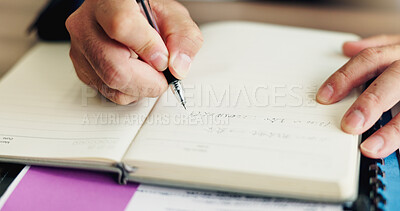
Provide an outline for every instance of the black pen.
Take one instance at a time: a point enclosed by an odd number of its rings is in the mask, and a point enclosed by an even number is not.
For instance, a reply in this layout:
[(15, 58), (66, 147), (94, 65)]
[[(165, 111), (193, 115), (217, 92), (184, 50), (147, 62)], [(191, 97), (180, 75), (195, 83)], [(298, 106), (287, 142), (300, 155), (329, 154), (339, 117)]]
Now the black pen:
[[(181, 103), (186, 110), (186, 100), (185, 100), (183, 87), (181, 84), (180, 80), (174, 77), (171, 73), (168, 67), (167, 69), (163, 71), (164, 76), (165, 76), (168, 83), (169, 84), (172, 91), (177, 98)], [(150, 25), (158, 32), (160, 32), (153, 15), (152, 16), (152, 12), (150, 4), (148, 0), (136, 0), (147, 19)]]

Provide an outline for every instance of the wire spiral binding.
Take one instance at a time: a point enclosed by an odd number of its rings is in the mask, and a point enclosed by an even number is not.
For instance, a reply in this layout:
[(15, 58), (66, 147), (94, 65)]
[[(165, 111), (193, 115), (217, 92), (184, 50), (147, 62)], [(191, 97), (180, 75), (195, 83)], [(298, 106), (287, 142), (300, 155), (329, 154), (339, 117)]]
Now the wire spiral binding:
[(381, 160), (377, 160), (374, 164), (369, 165), (369, 169), (370, 176), (369, 183), (371, 187), (370, 195), (369, 197), (371, 201), (372, 207), (371, 206), (371, 211), (381, 211), (385, 210), (383, 209), (386, 203), (386, 199), (384, 195), (384, 192), (386, 188), (385, 182), (384, 184), (385, 171), (382, 170), (382, 166), (384, 165), (384, 161), (382, 158)]

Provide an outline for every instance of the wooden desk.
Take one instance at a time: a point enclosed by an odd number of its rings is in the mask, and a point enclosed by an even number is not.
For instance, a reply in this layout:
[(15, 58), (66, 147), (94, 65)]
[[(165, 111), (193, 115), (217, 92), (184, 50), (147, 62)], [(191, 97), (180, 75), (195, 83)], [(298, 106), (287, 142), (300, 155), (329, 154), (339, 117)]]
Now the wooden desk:
[[(350, 32), (365, 36), (383, 33), (400, 33), (400, 12), (395, 10), (385, 11), (381, 9), (359, 9), (332, 7), (313, 5), (296, 5), (261, 2), (247, 2), (227, 1), (219, 2), (183, 1), (183, 4), (188, 8), (196, 22), (201, 23), (224, 20), (243, 20), (267, 22), (271, 23), (323, 29)], [(47, 1), (43, 0), (29, 1), (31, 0), (0, 0), (0, 77), (18, 61), (18, 59), (37, 41), (34, 35), (27, 35), (26, 30), (40, 9), (44, 6)]]
[(183, 3), (191, 13), (193, 19), (200, 24), (210, 22), (224, 20), (243, 20), (265, 22), (276, 24), (314, 28), (355, 33), (363, 37), (378, 34), (400, 33), (400, 11), (368, 8), (358, 9), (354, 7), (345, 7), (319, 6), (314, 4), (310, 5), (304, 5), (282, 4), (263, 2), (233, 2), (229, 1), (225, 2), (212, 2), (190, 1), (184, 1)]

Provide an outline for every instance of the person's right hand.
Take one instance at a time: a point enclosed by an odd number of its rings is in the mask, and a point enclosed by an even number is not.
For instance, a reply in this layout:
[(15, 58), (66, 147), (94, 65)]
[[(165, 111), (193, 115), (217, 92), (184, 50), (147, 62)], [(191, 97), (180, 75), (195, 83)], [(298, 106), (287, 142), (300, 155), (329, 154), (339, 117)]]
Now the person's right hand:
[(157, 97), (167, 89), (167, 83), (162, 71), (169, 67), (171, 72), (176, 78), (181, 79), (186, 76), (192, 60), (202, 45), (202, 36), (197, 26), (192, 20), (187, 10), (180, 4), (173, 0), (152, 0), (151, 4), (160, 30), (160, 35), (150, 25), (141, 12), (138, 4), (133, 0), (87, 0), (66, 20), (66, 25), (71, 37), (71, 43), (70, 56), (78, 76), (83, 82), (100, 91), (100, 93), (112, 101), (119, 104), (128, 104), (138, 100), (143, 97)]

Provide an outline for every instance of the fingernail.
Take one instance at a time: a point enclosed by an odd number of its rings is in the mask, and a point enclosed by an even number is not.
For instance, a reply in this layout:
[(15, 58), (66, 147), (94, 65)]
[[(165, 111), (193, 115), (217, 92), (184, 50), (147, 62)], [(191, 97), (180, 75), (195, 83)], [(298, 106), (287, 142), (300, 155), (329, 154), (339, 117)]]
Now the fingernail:
[(365, 151), (376, 154), (382, 148), (384, 144), (384, 140), (381, 136), (377, 135), (373, 135), (375, 136), (370, 137), (364, 142), (360, 145), (360, 148)]
[(178, 74), (180, 78), (184, 78), (187, 74), (190, 68), (192, 60), (191, 59), (189, 56), (183, 53), (179, 53), (174, 59), (172, 66), (177, 74)]
[(328, 103), (330, 100), (334, 92), (333, 88), (329, 83), (327, 84), (322, 88), (321, 88), (317, 94), (318, 100), (323, 103)]
[(344, 122), (344, 127), (349, 130), (357, 130), (362, 128), (364, 124), (365, 120), (365, 118), (363, 114), (360, 110), (353, 110), (350, 114), (345, 117)]
[(153, 67), (159, 71), (165, 70), (168, 66), (168, 54), (166, 53), (157, 52), (150, 56), (150, 61)]

